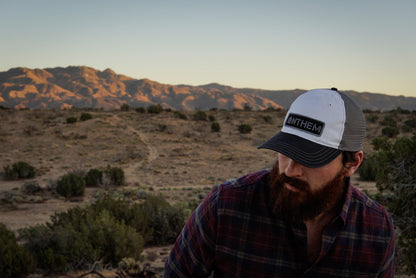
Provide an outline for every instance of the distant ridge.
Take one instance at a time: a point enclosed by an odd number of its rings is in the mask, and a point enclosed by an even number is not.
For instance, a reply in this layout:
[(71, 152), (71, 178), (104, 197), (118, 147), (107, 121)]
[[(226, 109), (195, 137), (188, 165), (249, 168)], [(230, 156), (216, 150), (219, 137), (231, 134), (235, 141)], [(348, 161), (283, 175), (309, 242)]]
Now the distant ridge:
[[(217, 83), (213, 83), (199, 86), (162, 84), (148, 79), (134, 79), (125, 75), (117, 74), (111, 69), (100, 71), (90, 67), (82, 66), (68, 66), (42, 69), (14, 68), (4, 72), (0, 72), (0, 106), (14, 108), (46, 109), (89, 108), (117, 109), (125, 103), (132, 107), (145, 107), (155, 104), (160, 104), (165, 107), (177, 110), (193, 110), (197, 109), (206, 110), (213, 108), (226, 109), (243, 109), (246, 105), (255, 110), (261, 110), (269, 108), (288, 108), (293, 99), (305, 91), (300, 89), (292, 90), (264, 90), (244, 88), (235, 88)], [(416, 98), (400, 96), (394, 96), (364, 92), (346, 91), (363, 109), (380, 110), (391, 110), (399, 107), (410, 110), (416, 110)]]

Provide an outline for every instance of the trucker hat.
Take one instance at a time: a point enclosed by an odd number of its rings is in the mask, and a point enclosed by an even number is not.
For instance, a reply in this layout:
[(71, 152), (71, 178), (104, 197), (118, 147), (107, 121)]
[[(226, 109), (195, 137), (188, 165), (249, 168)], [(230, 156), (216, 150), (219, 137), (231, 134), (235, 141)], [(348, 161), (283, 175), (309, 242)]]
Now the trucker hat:
[(321, 167), (329, 163), (339, 155), (343, 151), (358, 151), (363, 149), (363, 145), (365, 134), (365, 118), (361, 109), (353, 100), (344, 93), (338, 92), (336, 88), (330, 89), (316, 89), (308, 91), (296, 98), (290, 107), (286, 115), (282, 129), (265, 143), (258, 147), (273, 150), (280, 153), (309, 168), (316, 168)]

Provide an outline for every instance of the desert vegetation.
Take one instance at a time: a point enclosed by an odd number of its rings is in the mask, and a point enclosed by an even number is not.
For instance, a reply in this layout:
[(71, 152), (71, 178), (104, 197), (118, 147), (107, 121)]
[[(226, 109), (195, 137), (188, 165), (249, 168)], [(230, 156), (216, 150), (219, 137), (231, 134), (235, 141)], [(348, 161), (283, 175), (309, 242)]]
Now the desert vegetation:
[[(107, 111), (91, 109), (51, 110), (22, 110), (0, 109), (0, 157), (1, 180), (0, 188), (0, 240), (9, 244), (0, 244), (0, 266), (14, 266), (1, 272), (14, 277), (35, 273), (46, 276), (75, 272), (79, 275), (92, 269), (111, 270), (115, 273), (149, 273), (157, 276), (161, 271), (163, 259), (188, 216), (215, 184), (257, 170), (270, 167), (276, 159), (275, 153), (256, 148), (281, 128), (285, 111), (271, 109), (256, 112), (248, 106), (241, 110), (173, 111), (154, 106)], [(397, 259), (399, 263), (398, 272), (415, 273), (416, 257), (415, 196), (416, 113), (401, 109), (390, 111), (365, 111), (367, 121), (366, 160), (352, 182), (386, 206), (392, 214), (397, 228), (398, 242)]]

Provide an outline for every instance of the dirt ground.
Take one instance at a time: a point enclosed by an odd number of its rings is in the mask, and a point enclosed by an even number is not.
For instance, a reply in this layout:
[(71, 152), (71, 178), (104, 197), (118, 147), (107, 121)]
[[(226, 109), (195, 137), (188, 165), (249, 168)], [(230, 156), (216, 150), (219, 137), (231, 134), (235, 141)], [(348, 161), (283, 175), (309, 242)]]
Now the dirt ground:
[[(257, 147), (281, 128), (284, 113), (277, 111), (210, 111), (206, 112), (210, 119), (203, 121), (192, 120), (195, 112), (183, 112), (188, 119), (181, 119), (173, 112), (163, 112), (159, 114), (114, 111), (46, 110), (0, 110), (0, 173), (7, 166), (19, 161), (25, 161), (36, 168), (37, 174), (35, 178), (27, 180), (8, 181), (0, 178), (0, 222), (16, 232), (18, 229), (48, 222), (52, 214), (66, 210), (72, 207), (92, 202), (96, 193), (107, 188), (87, 188), (84, 198), (70, 201), (61, 198), (52, 190), (58, 178), (69, 172), (76, 171), (87, 172), (90, 168), (120, 167), (125, 171), (126, 185), (116, 190), (135, 190), (139, 189), (156, 194), (161, 194), (171, 203), (183, 200), (197, 199), (209, 192), (213, 185), (244, 174), (273, 166), (277, 154), (268, 150), (258, 150)], [(145, 250), (146, 254), (150, 252), (153, 258), (152, 264), (161, 267), (170, 247)], [(369, 124), (367, 133), (371, 136), (366, 140), (365, 151), (371, 152), (370, 139), (380, 135), (380, 126)], [(371, 182), (362, 182), (354, 175), (353, 184), (371, 193), (375, 192), (375, 185)], [(30, 183), (39, 185), (43, 189), (42, 193), (29, 194), (24, 190)], [(241, 134), (238, 129), (239, 124), (249, 124), (254, 129), (248, 134)], [(92, 119), (85, 121), (79, 121), (80, 115), (86, 112), (92, 114)], [(211, 132), (212, 121), (218, 122), (221, 128), (220, 132)], [(66, 122), (67, 117), (78, 117), (78, 122), (71, 124)]]

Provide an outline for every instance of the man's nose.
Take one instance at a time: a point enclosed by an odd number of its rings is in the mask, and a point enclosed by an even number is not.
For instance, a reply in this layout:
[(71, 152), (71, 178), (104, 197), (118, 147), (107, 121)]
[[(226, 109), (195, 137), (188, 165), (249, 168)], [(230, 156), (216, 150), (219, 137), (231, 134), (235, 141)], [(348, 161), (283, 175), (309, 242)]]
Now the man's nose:
[(303, 166), (295, 161), (291, 159), (289, 159), (288, 163), (285, 168), (285, 172), (286, 176), (291, 177), (299, 177), (302, 175), (303, 171)]

